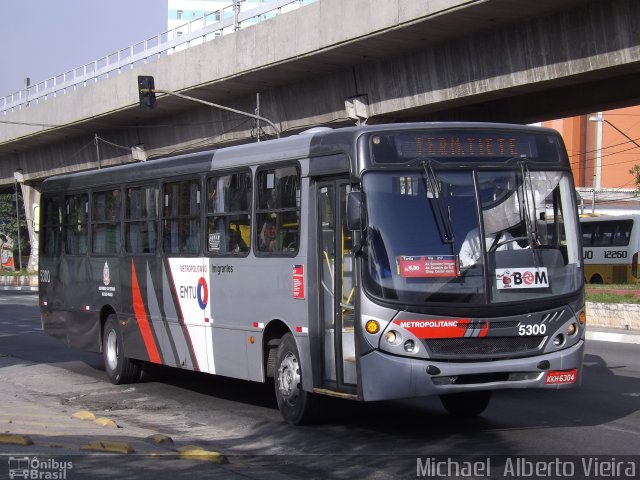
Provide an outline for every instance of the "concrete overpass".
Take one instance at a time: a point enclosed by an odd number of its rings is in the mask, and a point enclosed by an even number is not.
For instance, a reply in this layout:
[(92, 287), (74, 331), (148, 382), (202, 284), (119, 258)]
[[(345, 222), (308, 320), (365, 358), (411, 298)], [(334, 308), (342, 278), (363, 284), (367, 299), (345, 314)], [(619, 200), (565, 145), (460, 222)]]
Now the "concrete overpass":
[[(307, 6), (253, 26), (158, 59), (93, 84), (0, 115), (0, 183), (13, 182), (13, 171), (21, 168), (25, 181), (36, 181), (48, 175), (132, 161), (131, 151), (116, 147), (143, 144), (150, 157), (248, 139), (254, 123), (245, 118), (175, 98), (159, 98), (156, 110), (139, 110), (136, 75), (154, 75), (157, 88), (173, 90), (248, 112), (256, 108), (256, 93), (260, 93), (260, 114), (274, 121), (286, 135), (317, 124), (353, 124), (345, 109), (345, 101), (357, 97), (368, 105), (364, 113), (369, 123), (410, 120), (453, 119), (527, 122), (568, 114), (638, 103), (640, 71), (640, 2), (633, 0), (436, 0), (421, 2), (410, 0), (320, 0)], [(96, 134), (105, 141), (96, 149), (92, 142)]]
[(35, 181), (51, 174), (133, 161), (130, 152), (103, 142), (98, 150), (91, 143), (95, 135), (114, 144), (127, 147), (143, 143), (150, 156), (250, 138), (252, 122), (236, 115), (173, 98), (159, 98), (156, 110), (139, 110), (136, 75), (154, 75), (157, 88), (173, 90), (249, 112), (256, 107), (256, 93), (260, 93), (260, 112), (288, 134), (318, 124), (352, 124), (345, 110), (345, 100), (358, 96), (368, 103), (368, 122), (439, 119), (491, 120), (525, 122), (639, 102), (640, 68), (640, 2), (629, 0), (435, 0), (419, 2), (412, 0), (318, 0), (317, 2), (259, 24), (167, 56), (56, 97), (1, 115), (0, 137), (0, 183), (13, 182), (13, 171), (22, 169), (25, 181)]

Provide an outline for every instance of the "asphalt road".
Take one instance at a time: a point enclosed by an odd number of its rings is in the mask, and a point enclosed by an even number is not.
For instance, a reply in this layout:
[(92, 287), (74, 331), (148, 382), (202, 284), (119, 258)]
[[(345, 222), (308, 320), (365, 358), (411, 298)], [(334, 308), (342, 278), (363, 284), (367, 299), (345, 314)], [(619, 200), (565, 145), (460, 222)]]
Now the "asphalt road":
[[(102, 356), (72, 349), (42, 333), (35, 294), (0, 292), (0, 354), (12, 368), (0, 368), (5, 387), (19, 385), (22, 393), (64, 415), (83, 408), (111, 418), (124, 427), (111, 436), (135, 436), (145, 432), (169, 435), (178, 445), (195, 444), (226, 454), (230, 463), (225, 466), (205, 466), (193, 462), (161, 460), (160, 465), (148, 457), (114, 456), (105, 465), (104, 456), (72, 457), (85, 468), (83, 478), (186, 478), (204, 470), (209, 478), (416, 478), (416, 460), (440, 456), (463, 455), (467, 459), (481, 459), (493, 455), (550, 455), (597, 456), (602, 462), (614, 457), (637, 462), (640, 447), (640, 345), (593, 341), (588, 344), (582, 386), (578, 389), (554, 391), (503, 391), (494, 393), (491, 405), (481, 417), (460, 420), (447, 415), (436, 398), (364, 404), (333, 399), (326, 404), (328, 415), (325, 424), (297, 428), (282, 422), (273, 397), (272, 386), (167, 369), (158, 378), (134, 385), (112, 386), (102, 368)], [(29, 454), (31, 447), (0, 446), (0, 455)], [(0, 479), (7, 472), (0, 457)], [(11, 426), (0, 425), (0, 431), (11, 430)], [(53, 450), (46, 455), (69, 453)]]

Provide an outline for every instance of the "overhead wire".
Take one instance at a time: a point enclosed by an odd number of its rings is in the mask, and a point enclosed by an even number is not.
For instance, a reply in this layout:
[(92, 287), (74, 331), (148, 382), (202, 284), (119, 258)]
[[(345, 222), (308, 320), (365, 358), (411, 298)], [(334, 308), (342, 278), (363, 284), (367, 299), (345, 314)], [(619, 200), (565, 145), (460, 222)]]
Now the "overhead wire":
[[(153, 158), (169, 155), (176, 153), (197, 148), (216, 145), (222, 143), (226, 143), (221, 141), (216, 142), (212, 142), (210, 137), (208, 139), (194, 143), (182, 146), (176, 149), (166, 151), (158, 150), (148, 157)], [(230, 132), (248, 122), (254, 120), (250, 118), (247, 118), (229, 128), (216, 135), (220, 136)]]

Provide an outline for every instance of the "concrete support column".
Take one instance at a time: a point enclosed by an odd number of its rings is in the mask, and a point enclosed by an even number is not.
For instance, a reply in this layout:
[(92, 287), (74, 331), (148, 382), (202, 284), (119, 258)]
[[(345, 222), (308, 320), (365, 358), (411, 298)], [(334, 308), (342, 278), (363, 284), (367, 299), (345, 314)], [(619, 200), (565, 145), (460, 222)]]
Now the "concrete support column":
[(34, 272), (38, 271), (39, 241), (38, 235), (39, 227), (40, 191), (36, 186), (35, 186), (21, 183), (22, 192), (25, 210), (26, 223), (28, 228), (31, 251), (27, 267), (27, 272)]

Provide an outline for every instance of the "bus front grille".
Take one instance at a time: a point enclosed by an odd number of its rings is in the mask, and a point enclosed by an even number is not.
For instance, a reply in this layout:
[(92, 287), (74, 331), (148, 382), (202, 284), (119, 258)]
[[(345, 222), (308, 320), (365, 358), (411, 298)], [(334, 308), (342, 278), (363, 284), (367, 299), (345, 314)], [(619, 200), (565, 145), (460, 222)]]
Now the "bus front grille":
[(545, 338), (544, 336), (524, 336), (522, 337), (495, 337), (473, 338), (437, 339), (425, 340), (425, 343), (431, 354), (431, 358), (438, 358), (454, 356), (468, 357), (493, 358), (502, 358), (512, 356), (519, 356), (537, 352), (543, 345)]

